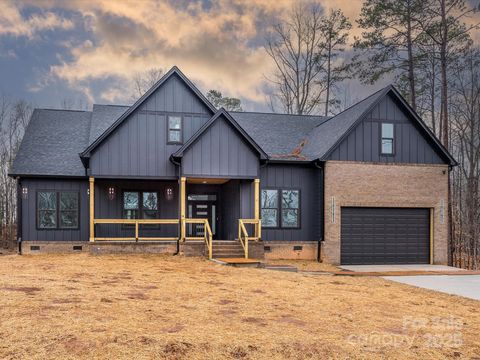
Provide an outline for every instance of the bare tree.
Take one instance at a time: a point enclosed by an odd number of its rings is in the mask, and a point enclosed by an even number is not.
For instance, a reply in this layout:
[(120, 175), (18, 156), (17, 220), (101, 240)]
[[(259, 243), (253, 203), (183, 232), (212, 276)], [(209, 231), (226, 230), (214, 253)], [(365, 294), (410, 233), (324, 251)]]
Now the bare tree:
[(480, 227), (480, 53), (479, 49), (469, 48), (462, 58), (452, 66), (452, 73), (454, 80), (452, 84), (450, 108), (452, 115), (452, 140), (451, 145), (460, 165), (454, 172), (453, 178), (452, 201), (452, 226), (453, 230), (452, 237), (452, 243), (453, 261), (456, 266), (477, 269), (479, 265)]
[(162, 77), (164, 73), (163, 69), (154, 67), (142, 72), (137, 73), (133, 78), (134, 87), (134, 91), (132, 95), (132, 100), (136, 101), (152, 87)]
[(464, 0), (425, 0), (423, 11), (423, 15), (425, 21), (420, 22), (423, 30), (438, 47), (438, 57), (440, 65), (441, 91), (440, 89), (441, 104), (440, 113), (441, 139), (444, 146), (449, 149), (449, 137), (448, 94), (448, 69), (452, 61), (452, 57), (456, 57), (470, 42), (470, 38), (469, 34), (471, 30), (478, 29), (478, 23), (467, 26), (462, 21), (477, 10), (472, 7), (466, 6)]
[(339, 56), (344, 52), (348, 39), (348, 33), (351, 28), (351, 23), (340, 10), (332, 10), (328, 16), (324, 16), (320, 24), (321, 40), (317, 57), (317, 65), (324, 71), (324, 77), (321, 81), (325, 84), (326, 89), (325, 100), (325, 110), (324, 115), (328, 117), (329, 111), (329, 105), (334, 105), (336, 102), (332, 95), (333, 90), (337, 87), (338, 84), (347, 79), (351, 78), (351, 70), (354, 64), (352, 61), (348, 62)]
[(269, 35), (266, 40), (265, 50), (272, 59), (275, 65), (275, 72), (268, 80), (273, 84), (275, 91), (272, 95), (274, 99), (280, 103), (284, 112), (292, 114), (309, 114), (317, 110), (321, 103), (321, 99), (326, 89), (325, 84), (320, 83), (322, 68), (317, 66), (317, 56), (318, 50), (322, 45), (320, 33), (320, 26), (322, 19), (322, 9), (318, 4), (302, 2), (298, 2), (293, 7), (287, 18), (274, 24)]
[(8, 176), (8, 173), (18, 150), (26, 127), (31, 115), (31, 106), (24, 101), (20, 100), (14, 102), (10, 100), (3, 94), (0, 98), (0, 195), (0, 228), (2, 232), (2, 239), (5, 243), (8, 240), (13, 241), (14, 237), (14, 226), (16, 222), (16, 180)]

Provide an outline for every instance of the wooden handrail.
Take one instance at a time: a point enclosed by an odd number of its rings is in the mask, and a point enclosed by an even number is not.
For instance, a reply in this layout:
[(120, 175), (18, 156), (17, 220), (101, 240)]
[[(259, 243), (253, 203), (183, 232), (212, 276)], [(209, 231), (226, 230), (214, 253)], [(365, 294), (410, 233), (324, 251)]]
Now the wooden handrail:
[[(238, 238), (244, 250), (245, 258), (248, 259), (248, 254), (249, 240), (259, 241), (261, 238), (261, 219), (239, 219)], [(254, 225), (254, 237), (249, 236), (248, 232), (244, 224)]]
[(180, 223), (179, 219), (93, 219), (93, 224), (116, 224), (135, 225), (135, 237), (131, 238), (127, 237), (93, 237), (93, 241), (159, 241), (176, 241), (180, 239), (177, 237), (139, 237), (139, 225), (149, 224), (168, 225), (177, 225)]
[(185, 219), (184, 220), (184, 224), (203, 224), (204, 226), (204, 232), (203, 237), (185, 237), (186, 240), (201, 240), (205, 241), (208, 251), (208, 258), (212, 260), (213, 254), (213, 236), (211, 228), (208, 219), (204, 218), (187, 218)]

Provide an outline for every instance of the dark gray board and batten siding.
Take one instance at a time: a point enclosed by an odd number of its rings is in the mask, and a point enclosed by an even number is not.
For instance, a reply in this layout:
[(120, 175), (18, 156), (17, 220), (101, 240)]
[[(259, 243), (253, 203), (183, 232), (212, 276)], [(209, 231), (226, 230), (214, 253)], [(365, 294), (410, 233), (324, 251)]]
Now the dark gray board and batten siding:
[[(60, 179), (45, 179), (23, 178), (21, 181), (21, 186), (29, 189), (26, 198), (20, 197), (22, 204), (22, 241), (89, 241), (89, 204), (88, 189), (89, 185), (88, 180)], [(37, 206), (36, 206), (37, 192), (42, 190), (53, 191), (73, 191), (79, 193), (79, 229), (37, 229)]]
[(179, 149), (181, 145), (167, 144), (167, 123), (168, 115), (182, 116), (183, 136), (183, 141), (187, 141), (212, 115), (211, 110), (175, 75), (170, 78), (137, 109), (111, 134), (92, 152), (90, 160), (90, 175), (100, 177), (114, 176), (137, 177), (160, 177), (171, 178), (177, 176), (175, 165), (169, 159), (171, 154)]
[(259, 154), (245, 140), (239, 132), (221, 115), (214, 123), (201, 134), (202, 135), (186, 149), (182, 159), (182, 175), (186, 176), (207, 177), (244, 178), (253, 178), (258, 177), (259, 161)]
[[(328, 158), (330, 160), (356, 161), (390, 163), (411, 163), (434, 164), (441, 164), (445, 163), (434, 148), (401, 108), (390, 96), (385, 96), (372, 110), (332, 152)], [(381, 127), (381, 122), (394, 123), (394, 155), (382, 155), (380, 149)]]
[(315, 167), (306, 165), (278, 164), (270, 164), (265, 167), (262, 167), (260, 173), (260, 181), (261, 189), (296, 189), (300, 190), (300, 228), (296, 229), (279, 228), (272, 229), (266, 228), (262, 228), (262, 239), (269, 241), (318, 241), (321, 237), (321, 211), (320, 204), (322, 203), (321, 194), (318, 190), (318, 181), (321, 181), (321, 170)]
[[(124, 191), (153, 192), (158, 192), (158, 210), (159, 218), (164, 219), (178, 219), (179, 203), (179, 195), (178, 182), (174, 181), (153, 181), (131, 180), (104, 180), (98, 179), (95, 183), (95, 217), (105, 219), (119, 219), (123, 218), (123, 195)], [(96, 237), (134, 237), (134, 227), (116, 224), (96, 224)], [(141, 225), (139, 233), (139, 237), (178, 237), (178, 225)], [(165, 196), (167, 186), (173, 189), (173, 199), (167, 200)], [(109, 198), (108, 191), (109, 186), (115, 188), (115, 195), (113, 199)]]

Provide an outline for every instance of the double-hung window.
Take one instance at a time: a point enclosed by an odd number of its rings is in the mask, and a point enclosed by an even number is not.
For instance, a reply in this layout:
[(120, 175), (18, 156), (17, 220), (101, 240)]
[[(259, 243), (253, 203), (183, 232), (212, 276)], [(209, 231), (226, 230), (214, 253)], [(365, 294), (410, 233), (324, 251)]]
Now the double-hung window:
[(281, 190), (282, 197), (281, 222), (282, 227), (287, 228), (299, 228), (299, 190)]
[(126, 219), (154, 219), (158, 218), (158, 192), (149, 192), (127, 191), (123, 192), (123, 217)]
[(381, 126), (381, 154), (384, 155), (393, 155), (394, 153), (394, 124), (390, 123), (382, 123)]
[(168, 116), (168, 143), (177, 144), (183, 143), (182, 142), (182, 118), (179, 116)]
[(292, 189), (263, 189), (261, 195), (262, 227), (269, 228), (300, 228), (300, 191)]
[(61, 192), (51, 191), (37, 191), (37, 225), (39, 229), (78, 229), (79, 221), (79, 196), (78, 192), (68, 191)]
[(262, 206), (261, 207), (262, 227), (278, 227), (278, 190), (262, 190), (261, 195), (261, 202)]

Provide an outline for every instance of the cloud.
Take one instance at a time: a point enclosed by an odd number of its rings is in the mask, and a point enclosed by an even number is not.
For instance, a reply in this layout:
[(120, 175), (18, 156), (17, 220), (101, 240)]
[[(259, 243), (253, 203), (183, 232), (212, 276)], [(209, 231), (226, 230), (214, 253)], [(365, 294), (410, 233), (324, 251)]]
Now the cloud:
[(262, 84), (264, 80), (263, 74), (270, 72), (273, 65), (261, 46), (262, 40), (255, 43), (254, 39), (263, 39), (262, 25), (291, 6), (291, 0), (279, 0), (275, 2), (265, 0), (255, 1), (225, 0), (215, 1), (206, 8), (202, 2), (146, 1), (139, 2), (127, 1), (76, 1), (67, 2), (46, 2), (51, 7), (63, 7), (69, 10), (79, 12), (84, 21), (84, 27), (90, 36), (90, 40), (81, 44), (64, 43), (69, 52), (68, 56), (61, 58), (58, 64), (51, 66), (50, 76), (67, 82), (72, 87), (87, 86), (89, 82), (111, 78), (120, 88), (110, 87), (99, 94), (103, 100), (131, 101), (131, 92), (124, 86), (138, 73), (153, 67), (166, 69), (176, 64), (198, 85), (204, 90), (216, 88), (231, 96), (242, 97), (247, 100), (264, 102)]
[(34, 13), (27, 18), (24, 18), (21, 13), (21, 8), (11, 1), (7, 0), (2, 2), (2, 10), (0, 13), (0, 35), (9, 35), (17, 37), (26, 37), (30, 39), (34, 38), (36, 34), (43, 31), (57, 29), (68, 30), (74, 27), (73, 21), (61, 17), (53, 12), (45, 11)]

